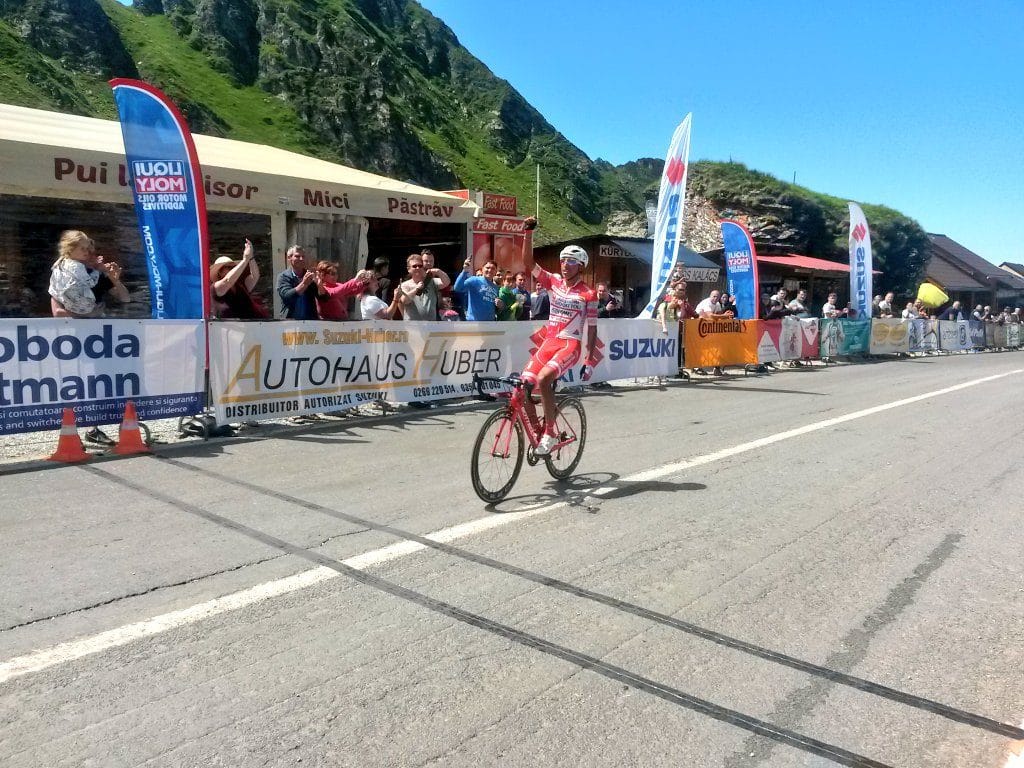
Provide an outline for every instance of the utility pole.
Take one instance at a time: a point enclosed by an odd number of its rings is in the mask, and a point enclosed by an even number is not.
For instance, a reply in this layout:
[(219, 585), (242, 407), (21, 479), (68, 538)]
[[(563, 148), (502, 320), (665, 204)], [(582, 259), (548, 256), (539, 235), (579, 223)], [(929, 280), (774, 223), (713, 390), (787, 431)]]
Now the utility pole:
[(540, 198), (540, 167), (539, 162), (536, 166), (536, 196), (535, 217), (539, 220)]

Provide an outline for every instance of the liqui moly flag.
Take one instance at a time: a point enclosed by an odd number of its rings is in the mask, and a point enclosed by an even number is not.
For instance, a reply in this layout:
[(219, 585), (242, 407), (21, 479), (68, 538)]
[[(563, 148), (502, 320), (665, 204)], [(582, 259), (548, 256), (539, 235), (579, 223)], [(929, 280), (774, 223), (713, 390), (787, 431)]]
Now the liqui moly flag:
[(872, 285), (872, 253), (869, 229), (864, 215), (857, 203), (849, 202), (850, 218), (849, 252), (850, 256), (850, 295), (851, 305), (856, 311), (856, 317), (860, 319), (871, 317)]
[(678, 255), (678, 246), (682, 227), (690, 138), (691, 114), (688, 114), (674, 132), (666, 159), (660, 187), (654, 234), (650, 301), (637, 317), (652, 318), (657, 300), (664, 292)]
[(723, 238), (728, 290), (736, 306), (736, 319), (758, 319), (759, 282), (755, 247), (747, 229), (740, 223), (728, 220), (721, 220)]
[(119, 115), (131, 188), (148, 268), (153, 319), (202, 319), (208, 316), (208, 243), (205, 199), (197, 155), (187, 124), (175, 106), (160, 91), (145, 83), (124, 79), (110, 80)]

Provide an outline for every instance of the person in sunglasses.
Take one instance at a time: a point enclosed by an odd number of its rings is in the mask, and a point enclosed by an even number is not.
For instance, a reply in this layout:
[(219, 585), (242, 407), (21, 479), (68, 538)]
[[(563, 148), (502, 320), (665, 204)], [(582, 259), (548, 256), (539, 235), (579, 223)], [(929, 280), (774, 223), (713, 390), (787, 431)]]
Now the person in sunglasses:
[(442, 291), (450, 285), (450, 280), (445, 272), (432, 266), (432, 258), (429, 265), (423, 254), (415, 253), (407, 257), (407, 268), (411, 277), (399, 284), (398, 291), (404, 319), (412, 321), (435, 321), (438, 317), (438, 309)]
[[(548, 272), (532, 261), (532, 231), (536, 226), (536, 219), (530, 216), (525, 222), (528, 235), (524, 238), (523, 257), (525, 265), (533, 264), (532, 274), (536, 282), (548, 290), (550, 301), (549, 319), (544, 330), (544, 340), (533, 354), (522, 374), (522, 378), (533, 385), (540, 395), (544, 413), (544, 432), (535, 451), (536, 455), (548, 455), (557, 443), (554, 386), (556, 380), (568, 372), (581, 358), (585, 339), (587, 353), (581, 375), (583, 381), (589, 380), (593, 371), (597, 340), (597, 322), (598, 300), (596, 292), (583, 281), (582, 272), (587, 267), (589, 259), (587, 252), (577, 245), (568, 245), (560, 252), (560, 275)], [(531, 423), (536, 423), (535, 409), (531, 399), (526, 398)]]

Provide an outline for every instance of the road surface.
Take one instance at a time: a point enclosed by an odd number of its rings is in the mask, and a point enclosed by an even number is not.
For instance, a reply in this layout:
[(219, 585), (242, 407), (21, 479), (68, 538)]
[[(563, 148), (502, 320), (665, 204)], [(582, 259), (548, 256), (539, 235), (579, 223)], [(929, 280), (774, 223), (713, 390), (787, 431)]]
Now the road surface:
[(441, 408), (356, 429), (342, 422), (262, 439), (216, 443), (161, 454), (1, 476), (0, 543), (0, 764), (7, 766), (623, 766), (1011, 766), (1024, 745), (1022, 499), (1020, 394), (1024, 385), (1024, 354), (958, 355), (791, 371), (647, 389), (596, 390), (585, 398), (590, 432), (579, 474), (568, 484), (553, 483), (542, 467), (526, 468), (508, 500), (490, 509), (476, 499), (469, 484), (469, 448), (488, 408)]

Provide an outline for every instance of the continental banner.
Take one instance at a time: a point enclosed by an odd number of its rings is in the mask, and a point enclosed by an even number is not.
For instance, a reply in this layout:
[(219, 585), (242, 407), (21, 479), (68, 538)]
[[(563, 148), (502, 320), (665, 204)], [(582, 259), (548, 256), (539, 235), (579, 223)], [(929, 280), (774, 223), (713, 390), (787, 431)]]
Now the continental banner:
[(870, 346), (871, 320), (823, 319), (820, 322), (820, 351), (821, 357), (833, 357), (868, 353)]
[(871, 331), (869, 349), (870, 354), (874, 355), (889, 354), (907, 354), (910, 350), (910, 321), (896, 318), (880, 318), (871, 320)]
[(735, 365), (758, 364), (758, 332), (759, 321), (751, 320), (740, 320), (724, 317), (712, 317), (685, 321), (684, 333), (686, 357), (686, 365), (690, 367), (705, 367)]
[[(347, 409), (382, 399), (394, 402), (431, 401), (464, 397), (474, 394), (473, 375), (504, 376), (521, 371), (541, 339), (542, 324), (523, 322), (347, 322), (292, 321), (288, 322), (219, 322), (210, 324), (211, 389), (218, 422), (269, 419)], [(678, 330), (670, 325), (668, 334), (662, 334), (659, 324), (650, 320), (599, 320), (597, 361), (591, 381), (670, 375), (677, 371)], [(582, 360), (562, 380), (577, 385)]]
[(938, 320), (924, 319), (917, 319), (910, 321), (909, 331), (911, 352), (923, 352), (934, 351), (938, 349)]
[(783, 359), (781, 355), (780, 347), (782, 332), (782, 319), (776, 320), (762, 320), (756, 321), (758, 326), (757, 332), (758, 336), (757, 357), (759, 363), (777, 362)]
[(972, 348), (969, 330), (968, 321), (952, 321), (938, 321), (939, 328), (938, 332), (940, 349), (947, 351), (964, 351)]
[(60, 428), (63, 408), (73, 407), (79, 427), (121, 422), (128, 399), (134, 401), (140, 419), (176, 417), (198, 413), (203, 407), (203, 324), (201, 320), (30, 319), (26, 320), (0, 320), (0, 435)]

